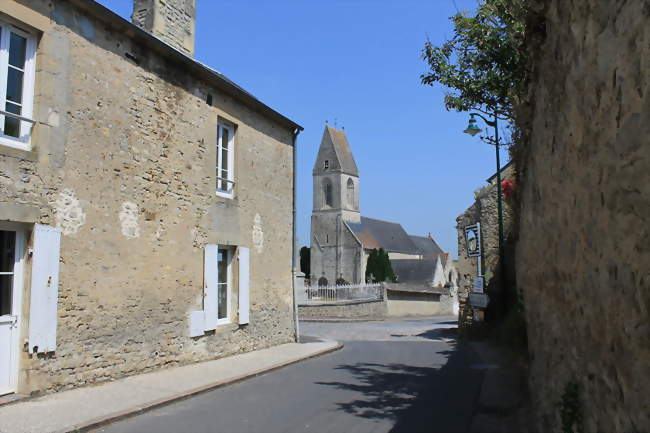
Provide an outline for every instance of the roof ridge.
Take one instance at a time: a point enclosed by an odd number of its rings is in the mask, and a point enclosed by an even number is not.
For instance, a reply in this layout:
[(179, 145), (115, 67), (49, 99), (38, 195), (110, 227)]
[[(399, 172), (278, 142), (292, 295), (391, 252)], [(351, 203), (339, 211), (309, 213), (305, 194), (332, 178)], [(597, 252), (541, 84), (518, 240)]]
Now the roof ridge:
[[(385, 220), (374, 218), (363, 216), (361, 217), (363, 218), (370, 219), (376, 221), (378, 221), (386, 223), (400, 225), (401, 227), (401, 224), (399, 223)], [(408, 236), (408, 233), (407, 234)]]

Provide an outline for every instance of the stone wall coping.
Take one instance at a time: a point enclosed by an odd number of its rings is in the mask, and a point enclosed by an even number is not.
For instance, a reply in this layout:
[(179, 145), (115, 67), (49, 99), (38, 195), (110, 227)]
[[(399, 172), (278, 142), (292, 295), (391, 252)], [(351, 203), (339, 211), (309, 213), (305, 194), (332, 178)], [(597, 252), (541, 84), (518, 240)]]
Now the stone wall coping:
[(373, 300), (355, 300), (333, 301), (316, 302), (304, 303), (299, 303), (298, 306), (301, 307), (310, 307), (331, 306), (335, 306), (350, 305), (370, 303), (384, 302), (384, 299), (375, 299)]

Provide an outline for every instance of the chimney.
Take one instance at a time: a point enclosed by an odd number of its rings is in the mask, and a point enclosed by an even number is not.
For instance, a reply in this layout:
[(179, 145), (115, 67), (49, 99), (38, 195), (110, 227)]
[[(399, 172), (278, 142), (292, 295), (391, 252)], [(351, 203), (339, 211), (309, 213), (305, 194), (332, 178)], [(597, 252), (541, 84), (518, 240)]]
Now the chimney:
[(134, 0), (134, 5), (132, 17), (132, 22), (136, 25), (187, 55), (193, 58), (195, 45), (195, 0)]

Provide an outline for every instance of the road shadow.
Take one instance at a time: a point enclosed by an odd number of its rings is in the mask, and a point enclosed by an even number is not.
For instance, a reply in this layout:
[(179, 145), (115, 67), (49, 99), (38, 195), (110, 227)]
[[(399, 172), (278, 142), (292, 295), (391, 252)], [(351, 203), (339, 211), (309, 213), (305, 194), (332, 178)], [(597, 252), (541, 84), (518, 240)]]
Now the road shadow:
[(418, 334), (391, 334), (391, 337), (418, 337), (430, 340), (437, 341), (446, 341), (450, 339), (455, 339), (458, 334), (458, 328), (446, 328), (430, 329)]
[(339, 365), (336, 369), (348, 371), (353, 379), (345, 382), (315, 382), (321, 385), (354, 392), (362, 395), (354, 400), (337, 403), (338, 409), (361, 418), (373, 420), (388, 420), (393, 421), (392, 433), (421, 432), (463, 432), (468, 430), (476, 397), (480, 389), (482, 373), (468, 368), (470, 363), (476, 361), (475, 355), (470, 350), (452, 343), (449, 350), (437, 352), (447, 358), (443, 366), (417, 366), (400, 363), (362, 363)]

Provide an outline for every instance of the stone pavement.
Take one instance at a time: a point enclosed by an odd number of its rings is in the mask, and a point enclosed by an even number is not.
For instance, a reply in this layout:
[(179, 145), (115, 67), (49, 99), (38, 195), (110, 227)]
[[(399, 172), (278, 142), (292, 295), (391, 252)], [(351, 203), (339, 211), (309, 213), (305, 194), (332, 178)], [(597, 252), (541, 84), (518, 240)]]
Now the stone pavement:
[(59, 433), (89, 429), (178, 400), (309, 358), (340, 349), (341, 345), (334, 341), (316, 341), (301, 344), (291, 343), (220, 359), (133, 376), (99, 385), (75, 389), (17, 402), (0, 407), (0, 433)]
[(483, 381), (477, 404), (477, 410), (474, 416), (470, 430), (471, 433), (525, 433), (530, 431), (530, 405), (527, 398), (525, 379), (525, 372), (500, 350), (487, 342), (471, 342), (469, 346), (481, 357), (482, 363), (471, 367), (484, 371)]

